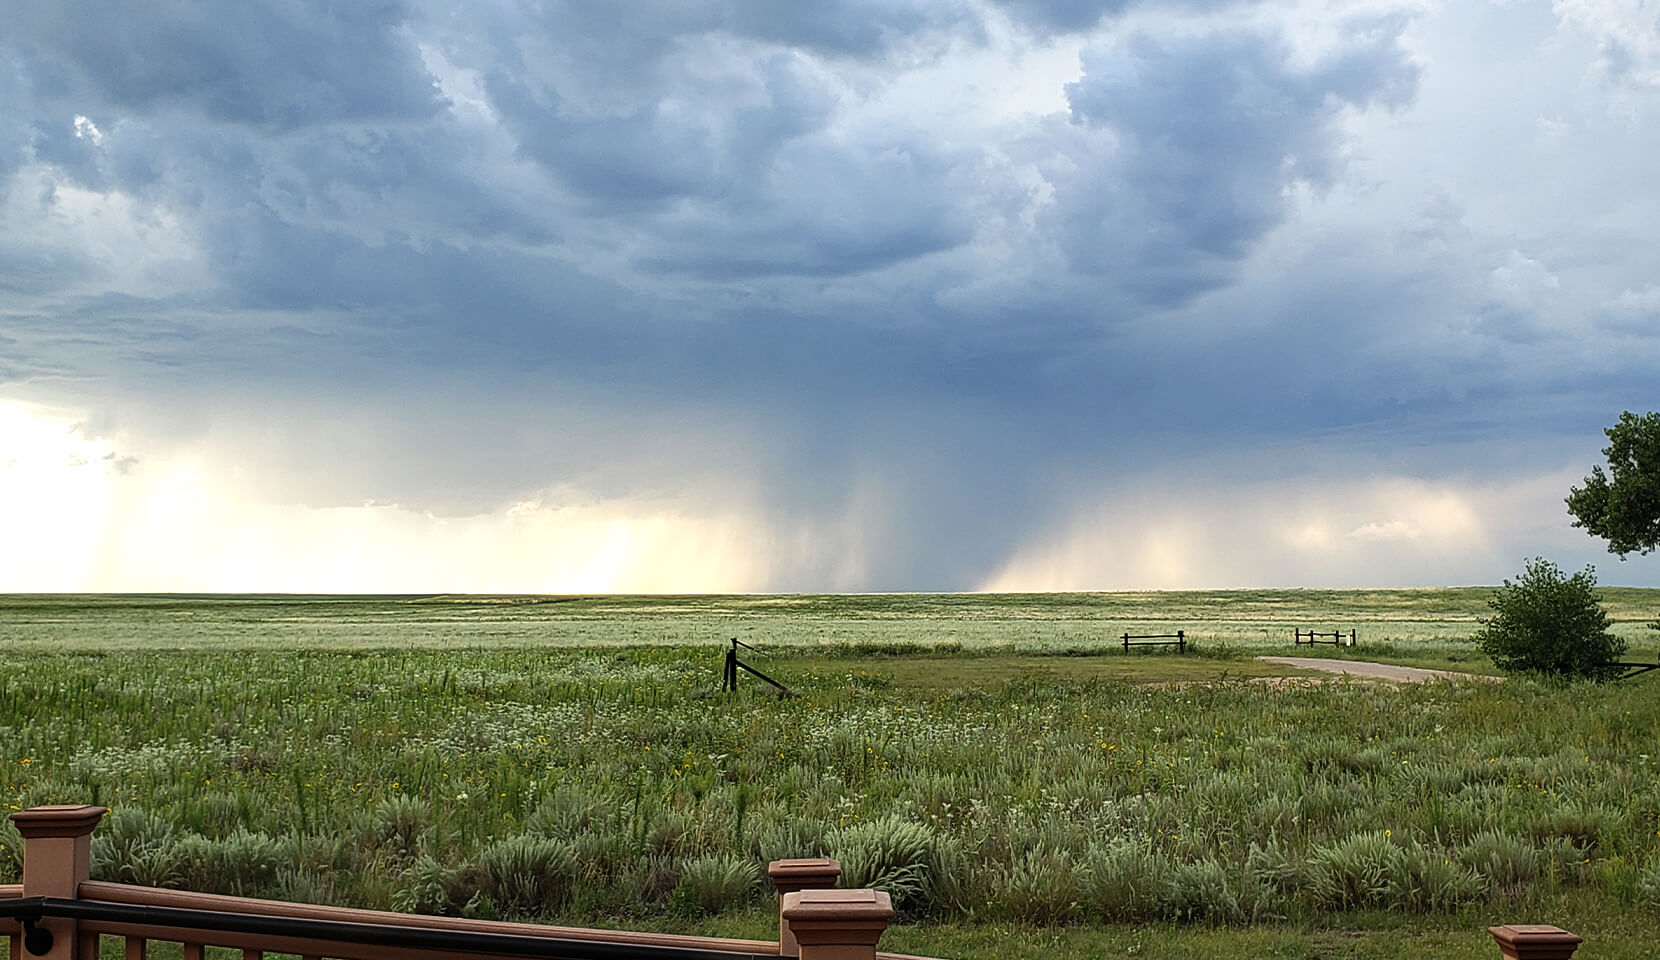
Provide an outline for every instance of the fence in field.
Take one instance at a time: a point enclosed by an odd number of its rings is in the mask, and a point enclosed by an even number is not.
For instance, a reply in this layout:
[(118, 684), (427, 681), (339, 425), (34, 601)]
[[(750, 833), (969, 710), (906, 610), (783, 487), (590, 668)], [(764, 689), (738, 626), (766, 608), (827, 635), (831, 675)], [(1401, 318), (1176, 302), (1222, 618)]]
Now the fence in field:
[(722, 692), (736, 692), (738, 688), (739, 669), (742, 669), (774, 687), (781, 697), (793, 696), (793, 692), (783, 684), (763, 673), (754, 667), (741, 661), (738, 653), (739, 647), (756, 652), (756, 648), (735, 638), (730, 638), (730, 647), (724, 658)]
[[(829, 859), (781, 860), (769, 864), (769, 875), (780, 894), (780, 932), (776, 942), (557, 927), (299, 904), (90, 881), (91, 836), (106, 809), (95, 806), (45, 806), (10, 815), (24, 839), (22, 884), (0, 885), (0, 935), (9, 938), (9, 960), (98, 960), (105, 935), (122, 939), (124, 960), (145, 960), (151, 941), (181, 943), (183, 960), (204, 960), (207, 947), (240, 949), (244, 960), (262, 960), (269, 953), (296, 955), (304, 960), (779, 960), (924, 960), (876, 951), (876, 942), (894, 914), (888, 894), (871, 890), (834, 889), (841, 865)], [(1488, 928), (1506, 960), (1568, 960), (1582, 939), (1551, 925), (1509, 925)]]
[(95, 806), (46, 806), (10, 815), (24, 839), (22, 884), (0, 886), (0, 935), (10, 939), (9, 960), (98, 960), (102, 936), (122, 938), (124, 960), (145, 960), (151, 941), (182, 943), (182, 960), (204, 960), (206, 947), (240, 949), (244, 960), (262, 960), (268, 954), (290, 954), (308, 960), (777, 960), (782, 956), (808, 960), (923, 960), (875, 951), (878, 939), (894, 914), (888, 894), (871, 890), (832, 889), (841, 875), (839, 862), (826, 859), (781, 860), (769, 865), (769, 875), (780, 895), (779, 939), (763, 941), (561, 927), (362, 910), (224, 896), (90, 880), (91, 836), (106, 809)]
[(1335, 629), (1329, 632), (1318, 633), (1313, 631), (1302, 631), (1298, 628), (1294, 628), (1294, 645), (1301, 645), (1305, 644), (1312, 646), (1317, 643), (1324, 643), (1336, 646), (1356, 646), (1356, 631), (1352, 628), (1346, 635)]
[(1126, 632), (1121, 637), (1124, 652), (1128, 652), (1131, 646), (1145, 646), (1172, 645), (1177, 647), (1179, 652), (1185, 652), (1186, 643), (1185, 630), (1178, 630), (1175, 634), (1157, 635), (1131, 635)]

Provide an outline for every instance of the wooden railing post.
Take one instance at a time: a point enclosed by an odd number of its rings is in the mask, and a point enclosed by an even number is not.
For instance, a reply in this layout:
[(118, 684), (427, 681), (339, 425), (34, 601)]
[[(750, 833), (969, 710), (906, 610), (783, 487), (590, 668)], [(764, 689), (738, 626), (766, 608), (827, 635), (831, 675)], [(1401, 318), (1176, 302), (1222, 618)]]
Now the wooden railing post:
[(1583, 939), (1556, 926), (1524, 924), (1489, 927), (1489, 931), (1507, 960), (1569, 960)]
[(780, 955), (786, 957), (799, 957), (799, 948), (788, 921), (783, 915), (783, 899), (787, 894), (812, 889), (829, 889), (834, 887), (841, 874), (841, 865), (835, 859), (814, 858), (810, 859), (789, 859), (773, 861), (768, 865), (768, 874), (780, 897)]
[[(54, 805), (37, 807), (13, 813), (10, 817), (24, 841), (22, 886), (24, 897), (45, 897), (77, 899), (80, 884), (90, 878), (91, 835), (107, 808), (88, 805)], [(51, 948), (38, 956), (40, 960), (80, 960), (83, 956), (75, 921), (62, 918), (42, 919), (40, 926), (52, 935)]]
[(789, 893), (783, 897), (781, 914), (798, 943), (800, 960), (875, 960), (877, 941), (894, 914), (889, 894), (872, 890), (813, 889)]

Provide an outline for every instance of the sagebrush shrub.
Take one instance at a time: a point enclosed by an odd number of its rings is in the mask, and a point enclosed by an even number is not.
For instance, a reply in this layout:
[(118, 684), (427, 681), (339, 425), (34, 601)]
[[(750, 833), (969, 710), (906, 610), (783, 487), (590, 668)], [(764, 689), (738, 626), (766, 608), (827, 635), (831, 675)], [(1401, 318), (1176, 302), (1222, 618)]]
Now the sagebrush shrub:
[(282, 843), (267, 836), (240, 829), (219, 840), (211, 840), (198, 836), (186, 836), (178, 845), (186, 887), (197, 891), (259, 897), (272, 895), (281, 868), (292, 862), (294, 852)]
[(542, 799), (525, 823), (526, 833), (553, 838), (572, 838), (597, 825), (605, 825), (611, 809), (602, 798), (591, 796), (578, 784), (560, 784)]
[(1537, 851), (1529, 840), (1490, 830), (1484, 830), (1474, 835), (1460, 852), (1459, 859), (1484, 877), (1493, 890), (1501, 892), (1514, 892), (1537, 876), (1539, 859)]
[(760, 872), (755, 862), (741, 857), (725, 855), (712, 855), (697, 858), (684, 864), (679, 882), (671, 898), (671, 906), (683, 913), (715, 914), (751, 901), (759, 884)]
[(931, 826), (890, 816), (854, 824), (834, 830), (827, 841), (833, 855), (842, 865), (842, 885), (851, 888), (870, 888), (889, 892), (897, 907), (926, 908), (942, 899), (939, 882), (951, 873), (943, 867), (951, 856), (950, 841)]
[(373, 814), (375, 828), (382, 842), (391, 843), (404, 852), (413, 852), (421, 835), (433, 823), (430, 806), (423, 800), (402, 794), (397, 794), (384, 799), (377, 804)]
[(568, 898), (577, 874), (577, 857), (570, 843), (550, 838), (520, 835), (498, 841), (484, 848), (481, 858), (484, 874), (484, 892), (504, 910), (530, 914), (561, 906)]
[(1636, 887), (1639, 898), (1646, 906), (1660, 910), (1660, 856), (1653, 860), (1638, 874)]
[(1189, 921), (1202, 920), (1221, 923), (1239, 923), (1247, 919), (1234, 883), (1227, 870), (1216, 861), (1206, 858), (1178, 865), (1173, 874), (1173, 891), (1168, 907), (1168, 914), (1171, 919)]
[(1038, 924), (1053, 924), (1073, 920), (1081, 909), (1082, 887), (1078, 870), (1070, 856), (1061, 851), (1039, 847), (1032, 849), (998, 872), (994, 906), (1011, 919)]
[(1162, 915), (1175, 892), (1174, 866), (1165, 855), (1146, 846), (1127, 839), (1121, 839), (1091, 846), (1085, 854), (1082, 884), (1086, 907), (1090, 914), (1102, 920), (1132, 922), (1154, 919)]
[(420, 855), (399, 875), (396, 889), (392, 897), (393, 909), (399, 912), (431, 914), (451, 914), (458, 906), (458, 895), (462, 888), (459, 882), (459, 873), (431, 856)]
[(1604, 830), (1616, 827), (1621, 818), (1600, 805), (1571, 802), (1563, 806), (1552, 809), (1534, 822), (1533, 829), (1534, 836), (1542, 840), (1556, 838), (1568, 840), (1577, 848), (1588, 851), (1596, 849)]
[(1437, 851), (1411, 844), (1403, 849), (1397, 875), (1393, 881), (1388, 899), (1393, 909), (1422, 912), (1447, 912), (1480, 899), (1485, 893), (1483, 878), (1473, 870)]
[(171, 824), (137, 807), (124, 807), (109, 815), (91, 839), (91, 874), (95, 879), (157, 887), (177, 886), (184, 876), (184, 864)]
[(1389, 900), (1392, 881), (1398, 876), (1402, 863), (1402, 853), (1382, 830), (1347, 837), (1328, 845), (1315, 845), (1308, 859), (1310, 891), (1319, 904), (1330, 907), (1347, 908), (1385, 906)]

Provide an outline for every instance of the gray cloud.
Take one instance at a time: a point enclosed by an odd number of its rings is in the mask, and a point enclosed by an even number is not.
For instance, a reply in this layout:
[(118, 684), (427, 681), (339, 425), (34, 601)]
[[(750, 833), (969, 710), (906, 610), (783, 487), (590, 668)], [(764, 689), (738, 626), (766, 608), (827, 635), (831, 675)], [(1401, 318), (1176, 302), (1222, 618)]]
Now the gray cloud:
[(991, 0), (995, 5), (1005, 11), (1020, 25), (1041, 35), (1088, 32), (1109, 18), (1115, 17), (1137, 8), (1150, 8), (1161, 12), (1202, 13), (1249, 5), (1258, 0), (1159, 0), (1151, 3), (1144, 0)]
[(340, 5), (311, 0), (281, 5), (190, 4), (149, 7), (91, 0), (76, 3), (15, 5), (11, 9), (11, 25), (38, 66), (40, 80), (67, 99), (89, 97), (112, 110), (146, 112), (177, 108), (198, 112), (212, 120), (280, 130), (333, 122), (386, 118), (417, 119), (432, 116), (440, 106), (437, 92), (415, 49), (399, 31), (409, 15), (402, 4), (388, 0)]
[[(1004, 19), (979, 6), (900, 2), (790, 5), (714, 1), (688, 4), (504, 4), (457, 17), (428, 5), (168, 13), (141, 24), (114, 8), (32, 12), (1, 43), (0, 190), (0, 378), (10, 395), (87, 410), (89, 429), (130, 439), (138, 470), (205, 449), (253, 501), (344, 509), (370, 500), (457, 518), (552, 494), (704, 506), (741, 501), (768, 529), (817, 531), (858, 557), (806, 543), (772, 587), (961, 588), (985, 582), (1036, 533), (1065, 527), (1068, 506), (1137, 478), (1202, 474), (1265, 485), (1337, 473), (1433, 476), (1557, 471), (1618, 409), (1641, 402), (1655, 380), (1650, 199), (1651, 124), (1595, 105), (1533, 142), (1546, 93), (1503, 90), (1504, 122), (1479, 137), (1468, 129), (1496, 94), (1420, 51), (1425, 35), (1457, 46), (1498, 9), (1425, 12), (1412, 32), (1399, 19), (1312, 22), (1301, 8), (1198, 2), (1134, 11), (1126, 4), (1012, 3)], [(1023, 91), (1013, 66), (1077, 41), (1084, 51), (1076, 83)], [(107, 19), (77, 48), (71, 28), (96, 13)], [(1469, 73), (1511, 54), (1499, 43)]]
[(1153, 305), (1174, 305), (1227, 282), (1253, 243), (1285, 217), (1285, 190), (1297, 181), (1329, 186), (1335, 174), (1342, 139), (1336, 122), (1345, 108), (1381, 104), (1398, 108), (1410, 101), (1418, 73), (1398, 45), (1399, 21), (1351, 33), (1345, 45), (1310, 66), (1297, 65), (1286, 42), (1272, 34), (1221, 31), (1169, 39), (1144, 34), (1084, 51), (1084, 77), (1067, 87), (1072, 122), (1081, 130), (1056, 160), (1054, 217), (1060, 242), (1073, 269), (1111, 277), (1134, 299)]

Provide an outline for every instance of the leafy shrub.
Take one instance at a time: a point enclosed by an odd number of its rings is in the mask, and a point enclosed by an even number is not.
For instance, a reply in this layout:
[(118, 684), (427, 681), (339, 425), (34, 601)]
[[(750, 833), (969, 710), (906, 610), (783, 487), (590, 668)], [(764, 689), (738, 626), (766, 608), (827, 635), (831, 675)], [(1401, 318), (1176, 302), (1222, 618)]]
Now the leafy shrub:
[(760, 880), (759, 870), (755, 862), (740, 857), (715, 855), (697, 858), (685, 864), (679, 883), (671, 896), (671, 907), (678, 912), (692, 914), (715, 914), (749, 901), (753, 896)]
[(1626, 643), (1609, 631), (1610, 621), (1600, 602), (1592, 566), (1569, 578), (1552, 562), (1536, 557), (1528, 561), (1523, 574), (1514, 582), (1507, 580), (1488, 602), (1495, 615), (1482, 621), (1485, 626), (1474, 639), (1501, 670), (1568, 678), (1584, 678), (1601, 681), (1617, 678), (1621, 671), (1608, 665), (1626, 651)]
[(1248, 849), (1241, 883), (1242, 905), (1253, 920), (1280, 919), (1280, 913), (1304, 883), (1304, 868), (1285, 851), (1278, 841), (1270, 840), (1265, 844), (1252, 843)]
[(748, 849), (761, 862), (826, 855), (828, 828), (820, 819), (805, 820), (781, 817), (777, 819), (767, 818), (748, 834)]

